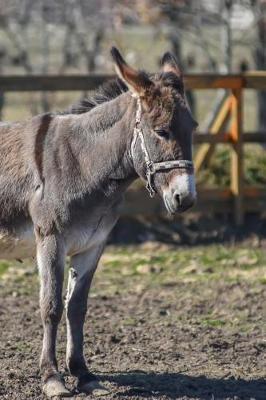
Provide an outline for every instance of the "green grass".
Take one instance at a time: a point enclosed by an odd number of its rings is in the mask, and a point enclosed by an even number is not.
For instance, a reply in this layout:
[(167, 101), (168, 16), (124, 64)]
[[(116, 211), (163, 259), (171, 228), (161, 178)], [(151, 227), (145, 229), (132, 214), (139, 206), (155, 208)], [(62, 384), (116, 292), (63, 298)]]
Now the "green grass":
[[(119, 294), (125, 296), (134, 294), (140, 303), (145, 300), (146, 294), (157, 299), (162, 304), (164, 323), (168, 323), (200, 326), (204, 328), (250, 332), (254, 329), (253, 317), (249, 313), (249, 303), (258, 304), (263, 301), (263, 295), (266, 283), (266, 253), (264, 249), (241, 245), (213, 245), (188, 247), (168, 246), (157, 243), (137, 246), (108, 246), (101, 259), (92, 287), (91, 296), (111, 298)], [(16, 297), (38, 295), (39, 288), (36, 270), (31, 267), (28, 262), (21, 264), (2, 261), (0, 264), (1, 286), (5, 285), (6, 293)], [(123, 325), (136, 325), (134, 315), (124, 318)], [(150, 309), (151, 318), (157, 319), (160, 308), (154, 307)]]
[(225, 325), (226, 323), (225, 321), (218, 319), (211, 319), (205, 318), (207, 319), (202, 319), (201, 322), (203, 325), (210, 327), (221, 327)]
[[(261, 283), (265, 285), (266, 279), (266, 254), (264, 250), (260, 248), (249, 248), (242, 246), (231, 246), (219, 244), (217, 245), (186, 247), (177, 247), (165, 246), (156, 250), (143, 248), (134, 246), (109, 246), (104, 253), (100, 263), (105, 275), (112, 279), (117, 279), (120, 275), (128, 276), (126, 275), (135, 276), (137, 280), (141, 276), (145, 280), (162, 283), (170, 278), (181, 280), (190, 277), (205, 280), (214, 280), (222, 278), (229, 281), (238, 276), (250, 278), (257, 276)], [(11, 268), (10, 273), (14, 274), (14, 279), (18, 282), (24, 278), (27, 273), (28, 263), (22, 264), (13, 263), (5, 261), (0, 261), (0, 275), (9, 274), (9, 268)]]
[(10, 265), (8, 262), (4, 261), (0, 261), (0, 277), (7, 271)]
[(258, 248), (233, 247), (221, 245), (209, 245), (211, 246), (188, 248), (172, 248), (155, 251), (156, 255), (150, 250), (142, 250), (134, 251), (134, 247), (117, 247), (112, 247), (107, 250), (102, 259), (101, 264), (105, 274), (109, 278), (110, 286), (124, 276), (131, 276), (132, 280), (139, 281), (142, 276), (140, 283), (157, 286), (163, 284), (167, 285), (182, 282), (213, 282), (221, 280), (231, 283), (241, 280), (251, 280), (263, 282), (266, 277), (266, 254), (262, 249)]

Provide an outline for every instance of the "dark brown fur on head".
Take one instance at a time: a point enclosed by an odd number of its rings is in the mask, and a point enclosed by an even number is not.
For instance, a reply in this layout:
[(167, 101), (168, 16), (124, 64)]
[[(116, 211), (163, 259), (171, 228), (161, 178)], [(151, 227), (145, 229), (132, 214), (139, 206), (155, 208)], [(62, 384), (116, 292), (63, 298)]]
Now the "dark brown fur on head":
[(161, 62), (161, 72), (150, 77), (145, 72), (136, 70), (129, 66), (116, 48), (112, 48), (111, 52), (115, 65), (118, 76), (122, 79), (132, 93), (140, 98), (143, 106), (144, 111), (148, 113), (153, 129), (165, 127), (165, 128), (169, 127), (175, 111), (176, 107), (187, 108), (184, 96), (184, 90), (183, 77), (180, 69), (173, 55), (168, 52), (163, 55)]
[[(142, 107), (142, 119), (141, 123), (145, 138), (146, 145), (149, 150), (150, 158), (155, 162), (171, 160), (192, 160), (192, 132), (196, 125), (191, 115), (185, 99), (183, 77), (182, 73), (174, 56), (170, 53), (165, 53), (161, 62), (161, 72), (150, 76), (143, 72), (134, 69), (128, 65), (122, 57), (117, 49), (113, 49), (112, 53), (117, 73), (120, 78), (127, 86), (133, 95), (140, 99)], [(166, 186), (168, 179), (166, 178), (174, 173), (182, 173), (182, 171), (176, 170), (175, 171), (163, 173), (158, 173), (155, 178), (159, 187)], [(144, 164), (142, 170), (138, 171), (139, 175), (146, 177)]]
[(177, 106), (186, 108), (186, 103), (184, 97), (184, 90), (183, 81), (172, 72), (162, 73), (153, 76), (152, 80), (154, 84), (145, 92), (145, 96), (142, 97), (143, 104), (146, 111), (149, 115), (153, 128), (164, 128), (169, 129), (169, 124)]

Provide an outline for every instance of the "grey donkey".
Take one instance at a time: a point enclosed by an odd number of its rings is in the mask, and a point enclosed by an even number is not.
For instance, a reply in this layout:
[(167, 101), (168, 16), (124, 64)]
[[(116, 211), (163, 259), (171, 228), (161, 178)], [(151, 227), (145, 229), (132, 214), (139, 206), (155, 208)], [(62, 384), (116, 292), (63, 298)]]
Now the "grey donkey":
[(117, 49), (112, 47), (111, 52), (118, 78), (106, 84), (93, 96), (63, 113), (39, 115), (25, 122), (0, 124), (0, 233), (3, 245), (1, 258), (24, 258), (36, 254), (40, 280), (40, 305), (43, 328), (43, 342), (40, 362), (43, 390), (48, 399), (55, 396), (72, 396), (58, 370), (56, 358), (56, 340), (57, 330), (63, 311), (62, 289), (66, 256), (70, 256), (71, 265), (68, 286), (66, 305), (67, 335), (66, 364), (70, 374), (77, 378), (77, 389), (82, 392), (104, 394), (105, 390), (94, 375), (89, 372), (83, 353), (83, 328), (90, 286), (109, 233), (117, 221), (123, 194), (130, 184), (139, 177), (144, 181), (151, 196), (157, 192), (163, 199), (167, 210), (172, 213), (185, 211), (195, 203), (196, 195), (192, 157), (192, 134), (197, 124), (192, 117), (186, 101), (182, 74), (174, 56), (167, 52), (161, 59), (161, 70), (154, 75), (133, 69), (126, 63)]

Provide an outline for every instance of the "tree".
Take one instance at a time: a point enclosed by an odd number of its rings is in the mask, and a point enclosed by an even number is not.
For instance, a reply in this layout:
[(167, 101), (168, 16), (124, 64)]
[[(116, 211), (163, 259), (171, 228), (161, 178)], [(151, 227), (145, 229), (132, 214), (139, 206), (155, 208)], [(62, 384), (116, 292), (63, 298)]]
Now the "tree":
[[(257, 27), (257, 45), (255, 50), (254, 55), (256, 66), (259, 70), (266, 70), (266, 1), (254, 1), (253, 5), (255, 16), (256, 14), (258, 18)], [(266, 132), (266, 91), (258, 91), (258, 121), (259, 129)]]

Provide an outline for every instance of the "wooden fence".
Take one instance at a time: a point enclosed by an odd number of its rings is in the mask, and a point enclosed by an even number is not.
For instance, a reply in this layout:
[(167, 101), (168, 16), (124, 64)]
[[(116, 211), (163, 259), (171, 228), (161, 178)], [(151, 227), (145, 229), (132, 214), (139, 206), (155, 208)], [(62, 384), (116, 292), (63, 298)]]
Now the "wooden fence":
[[(206, 188), (199, 190), (197, 209), (216, 212), (233, 212), (236, 224), (242, 225), (245, 212), (252, 211), (258, 212), (266, 209), (266, 189), (245, 186), (243, 168), (244, 161), (243, 152), (244, 143), (266, 143), (266, 132), (243, 132), (243, 91), (247, 89), (266, 90), (266, 72), (258, 72), (260, 71), (238, 75), (196, 74), (185, 76), (186, 88), (200, 90), (209, 89), (226, 89), (228, 93), (210, 127), (209, 131), (195, 135), (195, 143), (200, 145), (195, 157), (195, 166), (197, 171), (208, 163), (215, 146), (220, 143), (228, 143), (231, 147), (231, 166), (230, 187), (226, 189), (210, 189)], [(80, 75), (60, 76), (56, 75), (42, 76), (36, 75), (32, 76), (0, 76), (0, 92), (42, 91), (85, 91), (94, 89), (112, 76), (108, 75)], [(127, 201), (123, 212), (127, 214), (145, 214), (162, 213), (162, 202), (157, 199), (149, 200), (143, 188), (136, 192), (131, 190), (127, 194)]]

